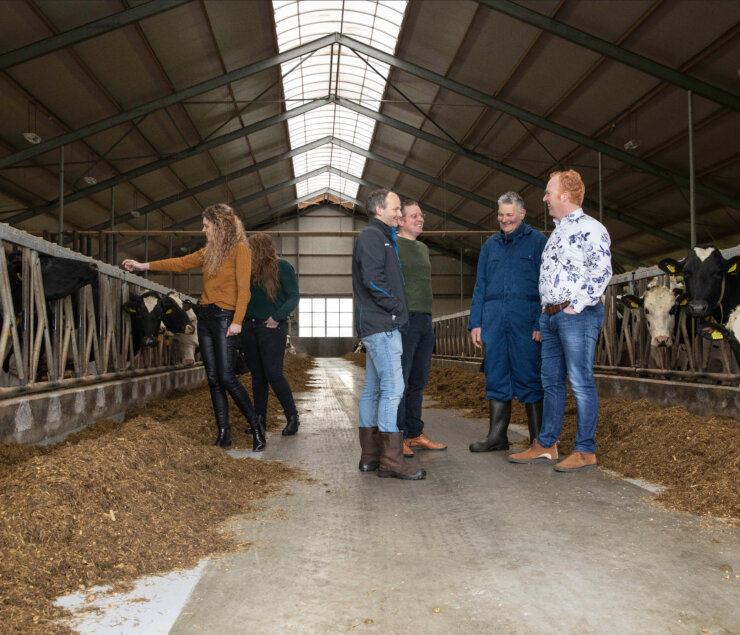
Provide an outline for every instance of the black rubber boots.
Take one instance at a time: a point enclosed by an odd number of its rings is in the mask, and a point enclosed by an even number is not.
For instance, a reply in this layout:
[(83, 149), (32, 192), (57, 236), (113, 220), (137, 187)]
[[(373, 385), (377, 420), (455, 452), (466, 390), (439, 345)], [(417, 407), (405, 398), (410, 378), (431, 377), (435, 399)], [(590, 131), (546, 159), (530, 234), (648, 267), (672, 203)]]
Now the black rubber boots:
[(509, 445), (507, 435), (508, 428), (511, 416), (511, 401), (503, 401), (489, 400), (489, 430), (488, 435), (485, 440), (470, 444), (469, 448), (471, 452), (485, 452), (503, 450), (509, 450)]

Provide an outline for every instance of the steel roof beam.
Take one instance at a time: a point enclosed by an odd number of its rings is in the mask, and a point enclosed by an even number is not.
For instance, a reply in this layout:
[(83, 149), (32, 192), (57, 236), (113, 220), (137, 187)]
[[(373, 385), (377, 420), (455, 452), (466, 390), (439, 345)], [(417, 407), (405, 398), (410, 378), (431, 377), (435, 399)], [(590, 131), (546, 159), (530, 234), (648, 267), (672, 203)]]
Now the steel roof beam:
[[(252, 194), (248, 196), (237, 199), (228, 204), (232, 207), (236, 207), (269, 195), (287, 187), (293, 186), (300, 182), (324, 173), (328, 170), (328, 166), (323, 166), (310, 172), (283, 182)], [(182, 228), (201, 219), (203, 215), (199, 214), (172, 224), (164, 229), (173, 230)], [(134, 247), (142, 243), (144, 239), (139, 238), (123, 244), (118, 247), (121, 249), (126, 249)], [(158, 203), (163, 206), (167, 204), (164, 199)], [(214, 183), (207, 187), (216, 187)], [(98, 229), (103, 227), (97, 227), (91, 229)]]
[(482, 5), (596, 52), (661, 80), (691, 91), (708, 99), (736, 110), (740, 110), (740, 97), (731, 93), (631, 51), (523, 6), (510, 0), (476, 0)]
[[(535, 125), (554, 134), (595, 150), (663, 180), (667, 180), (684, 189), (689, 189), (689, 179), (679, 174), (590, 137), (584, 134), (519, 107), (438, 74), (422, 67), (389, 54), (344, 35), (339, 35), (339, 42), (358, 53), (366, 55), (420, 78), (509, 115)], [(734, 209), (740, 209), (740, 200), (697, 182), (694, 191)]]
[[(290, 110), (204, 142), (192, 147), (102, 181), (96, 184), (65, 195), (64, 201), (67, 206), (71, 203), (152, 172), (240, 138), (262, 130), (325, 105), (332, 102), (329, 98), (321, 98)], [(8, 224), (16, 224), (35, 216), (52, 211), (58, 207), (59, 203), (58, 199), (40, 206), (21, 212), (8, 219)]]
[[(502, 172), (544, 190), (546, 185), (546, 181), (535, 176), (504, 164), (478, 153), (469, 151), (459, 145), (383, 114), (379, 113), (343, 98), (338, 98), (337, 104), (384, 124), (485, 166)], [(609, 206), (605, 206), (604, 211), (609, 217), (653, 235), (678, 246), (689, 247), (689, 242), (675, 234), (662, 230)], [(599, 209), (598, 201), (586, 196), (583, 204), (595, 210)]]
[(120, 28), (127, 25), (169, 10), (192, 1), (193, 0), (152, 0), (132, 8), (112, 14), (102, 18), (13, 50), (0, 55), (0, 71), (40, 57)]
[(277, 55), (272, 56), (211, 79), (199, 83), (161, 98), (98, 121), (29, 148), (0, 158), (0, 169), (39, 155), (73, 142), (130, 121), (139, 117), (222, 86), (231, 82), (243, 79), (330, 45), (338, 40), (339, 35), (335, 33), (320, 38)]
[[(327, 136), (305, 145), (238, 170), (231, 173), (203, 183), (170, 196), (151, 203), (138, 209), (140, 217), (166, 206), (177, 202), (194, 195), (222, 185), (226, 182), (248, 175), (314, 149), (330, 142), (331, 138)], [(134, 219), (130, 212), (116, 218), (116, 225)], [(110, 225), (110, 220), (89, 228), (89, 230), (101, 230)]]

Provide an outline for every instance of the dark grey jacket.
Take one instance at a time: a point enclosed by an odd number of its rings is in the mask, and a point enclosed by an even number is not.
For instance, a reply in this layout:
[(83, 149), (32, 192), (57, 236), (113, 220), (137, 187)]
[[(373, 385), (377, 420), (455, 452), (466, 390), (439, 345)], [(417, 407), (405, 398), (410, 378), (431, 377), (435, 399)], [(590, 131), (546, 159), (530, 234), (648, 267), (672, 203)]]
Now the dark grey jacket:
[(401, 266), (398, 256), (395, 235), (396, 230), (376, 218), (371, 218), (366, 229), (360, 232), (353, 251), (352, 272), (356, 331), (360, 338), (380, 332), (392, 331), (405, 325), (408, 320), (407, 303)]

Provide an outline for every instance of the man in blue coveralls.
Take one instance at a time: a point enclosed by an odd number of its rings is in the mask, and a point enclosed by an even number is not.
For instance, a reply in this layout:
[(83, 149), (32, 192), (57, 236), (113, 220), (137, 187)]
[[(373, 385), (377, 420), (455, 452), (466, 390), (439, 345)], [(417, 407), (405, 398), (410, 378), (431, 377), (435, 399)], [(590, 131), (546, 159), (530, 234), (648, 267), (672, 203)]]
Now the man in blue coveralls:
[(537, 437), (541, 425), (543, 392), (540, 374), (541, 363), (540, 336), (538, 322), (541, 311), (538, 284), (541, 256), (547, 240), (543, 234), (523, 222), (526, 212), (521, 196), (514, 192), (507, 192), (498, 199), (498, 220), (501, 231), (490, 238), (484, 245), (479, 258), (468, 327), (473, 344), (480, 349), (481, 341), (485, 347), (484, 367), (486, 386), (486, 398), (489, 402), (489, 432), (485, 440), (470, 444), (470, 452), (486, 452), (509, 449), (507, 434), (511, 413), (511, 402), (515, 396), (525, 405), (531, 441)]

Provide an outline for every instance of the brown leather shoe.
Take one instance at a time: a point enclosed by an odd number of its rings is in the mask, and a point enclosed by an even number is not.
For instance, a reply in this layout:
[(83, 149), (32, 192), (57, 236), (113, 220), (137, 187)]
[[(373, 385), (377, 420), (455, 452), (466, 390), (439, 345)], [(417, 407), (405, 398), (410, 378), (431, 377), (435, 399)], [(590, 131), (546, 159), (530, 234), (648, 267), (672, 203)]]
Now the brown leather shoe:
[(557, 443), (548, 448), (541, 446), (535, 439), (528, 449), (522, 452), (509, 455), (508, 460), (514, 463), (554, 463), (558, 458)]
[(565, 472), (570, 472), (594, 469), (597, 467), (597, 463), (596, 454), (579, 451), (574, 451), (574, 452), (554, 466), (554, 471)]
[(422, 434), (415, 438), (407, 439), (408, 445), (411, 449), (416, 449), (438, 451), (447, 450), (447, 445), (431, 441), (423, 432)]
[(412, 449), (410, 448), (408, 439), (403, 439), (402, 445), (403, 451), (403, 456), (406, 457), (413, 457), (414, 453)]

